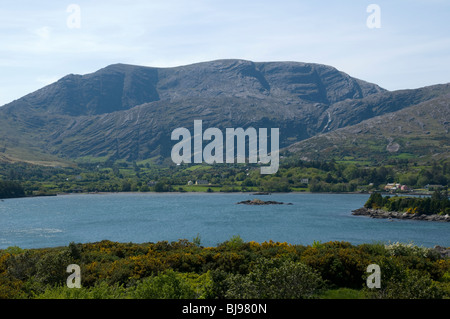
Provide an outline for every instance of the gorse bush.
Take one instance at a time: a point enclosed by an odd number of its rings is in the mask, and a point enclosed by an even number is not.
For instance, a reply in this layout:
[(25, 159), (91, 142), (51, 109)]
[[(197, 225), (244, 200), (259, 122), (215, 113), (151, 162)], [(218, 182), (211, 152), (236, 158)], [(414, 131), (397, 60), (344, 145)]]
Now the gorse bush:
[(338, 287), (361, 288), (362, 283), (362, 277), (365, 272), (368, 265), (372, 263), (369, 255), (361, 249), (344, 242), (332, 242), (324, 244), (316, 245), (305, 250), (302, 255), (300, 260), (312, 268), (317, 270), (328, 284)]
[[(351, 295), (373, 298), (424, 298), (425, 294), (432, 298), (450, 298), (450, 259), (442, 256), (434, 249), (399, 243), (389, 244), (380, 243), (355, 245), (345, 242), (315, 242), (310, 246), (296, 245), (270, 241), (261, 243), (244, 241), (238, 236), (234, 236), (229, 240), (214, 247), (201, 247), (198, 239), (193, 242), (185, 240), (140, 244), (105, 241), (82, 244), (71, 243), (68, 247), (37, 249), (23, 249), (13, 247), (0, 251), (0, 298), (80, 298), (84, 299), (129, 298), (173, 299), (222, 298), (319, 298), (323, 296), (337, 296), (332, 293), (322, 293), (328, 289), (339, 291), (352, 291)], [(366, 289), (367, 266), (374, 263), (380, 266), (382, 287), (378, 290)], [(81, 288), (68, 289), (66, 285), (68, 264), (78, 264), (81, 269)]]

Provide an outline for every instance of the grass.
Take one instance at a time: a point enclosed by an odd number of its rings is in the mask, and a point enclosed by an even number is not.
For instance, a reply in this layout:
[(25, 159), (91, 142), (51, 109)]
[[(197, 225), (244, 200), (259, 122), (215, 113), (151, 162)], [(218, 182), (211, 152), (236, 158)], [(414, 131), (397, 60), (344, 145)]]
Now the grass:
[(145, 165), (147, 164), (152, 165), (156, 165), (157, 162), (159, 157), (157, 156), (143, 160), (139, 161), (136, 162), (137, 165)]
[(204, 170), (208, 170), (212, 168), (212, 167), (207, 165), (201, 164), (197, 165), (191, 166), (185, 169), (187, 171)]
[(389, 158), (400, 159), (408, 159), (415, 158), (415, 156), (413, 154), (409, 153), (401, 153), (399, 154), (394, 156), (390, 156)]
[(180, 188), (187, 192), (205, 192), (210, 188), (215, 192), (216, 192), (220, 191), (220, 187), (215, 186), (203, 185), (176, 185), (172, 187), (176, 190), (177, 190)]
[(84, 157), (80, 157), (75, 160), (78, 163), (88, 163), (90, 164), (103, 163), (108, 160), (109, 157), (107, 156), (102, 157), (86, 156), (82, 156)]

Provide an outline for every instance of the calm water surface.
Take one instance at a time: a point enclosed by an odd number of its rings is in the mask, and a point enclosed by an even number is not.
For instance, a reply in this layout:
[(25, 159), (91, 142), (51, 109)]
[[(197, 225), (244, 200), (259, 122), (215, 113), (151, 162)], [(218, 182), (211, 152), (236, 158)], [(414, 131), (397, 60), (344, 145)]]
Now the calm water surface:
[[(174, 241), (181, 239), (192, 239), (199, 235), (203, 246), (214, 246), (229, 239), (234, 235), (240, 235), (244, 240), (261, 242), (271, 240), (298, 244), (309, 245), (316, 241), (347, 241), (354, 244), (378, 242), (403, 242), (432, 247), (436, 245), (450, 246), (450, 223), (375, 219), (351, 215), (351, 210), (362, 207), (369, 195), (360, 194), (274, 194), (267, 196), (258, 196), (240, 193), (236, 194), (177, 193), (159, 194), (155, 193), (137, 194), (121, 194), (71, 195), (16, 199), (8, 199), (0, 202), (0, 249), (15, 246), (30, 248), (65, 246), (72, 242), (80, 243), (93, 242), (107, 239), (112, 241), (141, 243), (145, 242)], [(237, 205), (237, 202), (254, 198), (286, 202), (294, 205), (277, 205), (259, 206)]]

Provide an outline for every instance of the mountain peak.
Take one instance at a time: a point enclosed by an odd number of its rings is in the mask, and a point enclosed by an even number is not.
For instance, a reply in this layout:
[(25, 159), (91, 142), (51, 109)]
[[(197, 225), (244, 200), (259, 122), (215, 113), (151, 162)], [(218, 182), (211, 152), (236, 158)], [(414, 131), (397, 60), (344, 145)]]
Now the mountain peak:
[(329, 104), (349, 98), (359, 98), (384, 90), (377, 86), (351, 77), (329, 66), (297, 62), (255, 62), (237, 59), (223, 59), (207, 62), (203, 62), (182, 66), (166, 68), (157, 68), (119, 63), (110, 65), (95, 72), (84, 75), (69, 74), (56, 82), (26, 96), (21, 100), (12, 102), (8, 107), (19, 107), (25, 103), (31, 109), (73, 116), (102, 114), (126, 110), (141, 104), (164, 100), (171, 100), (192, 97), (207, 98), (220, 96), (229, 97), (246, 97), (288, 99), (292, 103), (302, 104), (315, 103)]
[[(58, 81), (0, 108), (0, 148), (9, 152), (17, 148), (17, 154), (26, 154), (25, 149), (68, 158), (76, 158), (86, 156), (98, 156), (134, 160), (160, 156), (165, 157), (170, 156), (170, 133), (174, 128), (192, 126), (194, 119), (202, 119), (205, 125), (222, 129), (229, 127), (279, 127), (281, 148), (323, 132), (354, 124), (371, 117), (400, 109), (408, 103), (415, 103), (427, 97), (414, 91), (396, 99), (391, 93), (374, 84), (357, 79), (333, 67), (319, 64), (296, 62), (256, 62), (239, 59), (223, 59), (174, 67), (153, 67), (133, 65), (120, 63), (109, 65), (95, 72), (83, 75), (69, 74)], [(13, 141), (11, 136), (19, 136)]]

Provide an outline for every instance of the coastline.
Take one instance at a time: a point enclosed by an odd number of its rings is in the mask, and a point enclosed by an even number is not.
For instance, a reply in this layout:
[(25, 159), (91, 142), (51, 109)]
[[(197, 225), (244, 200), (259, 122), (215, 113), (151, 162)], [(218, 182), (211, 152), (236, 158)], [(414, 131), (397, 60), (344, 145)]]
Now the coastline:
[[(331, 192), (327, 191), (319, 192), (313, 192), (304, 190), (298, 191), (299, 190), (279, 192), (275, 191), (260, 191), (256, 190), (250, 191), (215, 191), (209, 192), (200, 190), (179, 191), (178, 190), (170, 191), (158, 192), (150, 190), (142, 192), (140, 191), (116, 191), (108, 192), (102, 191), (82, 192), (84, 191), (76, 192), (67, 192), (45, 193), (32, 194), (28, 195), (14, 197), (0, 198), (4, 200), (7, 199), (22, 198), (45, 197), (57, 196), (72, 195), (85, 195), (100, 194), (98, 195), (107, 194), (133, 194), (131, 193), (141, 194), (152, 193), (150, 194), (167, 193), (205, 193), (213, 194), (236, 193), (249, 194), (259, 196), (263, 196), (279, 194), (343, 194), (366, 195), (371, 194), (371, 192), (363, 192), (359, 191), (347, 192)], [(394, 195), (405, 196), (409, 195), (416, 196), (431, 196), (431, 193), (409, 192), (411, 193), (401, 193), (397, 194), (387, 193), (380, 193), (383, 195)]]
[(412, 214), (404, 212), (386, 211), (378, 209), (371, 209), (363, 207), (352, 211), (352, 215), (359, 216), (367, 216), (372, 218), (385, 219), (391, 219), (414, 220), (429, 221), (446, 222), (450, 222), (450, 215), (441, 215), (433, 214), (435, 215), (416, 214)]

